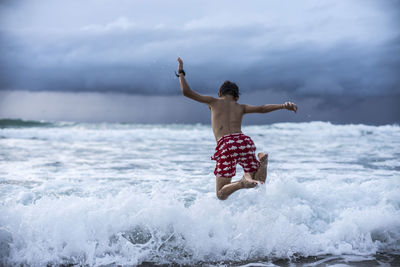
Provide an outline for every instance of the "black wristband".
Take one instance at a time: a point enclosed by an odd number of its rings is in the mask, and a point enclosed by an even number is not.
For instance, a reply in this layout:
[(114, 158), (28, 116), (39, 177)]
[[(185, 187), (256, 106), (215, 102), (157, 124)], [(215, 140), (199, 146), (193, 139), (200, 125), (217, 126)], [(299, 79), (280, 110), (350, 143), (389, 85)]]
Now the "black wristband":
[[(177, 77), (179, 77), (179, 75), (181, 73), (183, 74), (183, 76), (185, 76), (185, 71), (182, 69), (178, 71), (178, 73), (175, 71), (175, 74)], [(179, 74), (178, 74), (179, 73)]]

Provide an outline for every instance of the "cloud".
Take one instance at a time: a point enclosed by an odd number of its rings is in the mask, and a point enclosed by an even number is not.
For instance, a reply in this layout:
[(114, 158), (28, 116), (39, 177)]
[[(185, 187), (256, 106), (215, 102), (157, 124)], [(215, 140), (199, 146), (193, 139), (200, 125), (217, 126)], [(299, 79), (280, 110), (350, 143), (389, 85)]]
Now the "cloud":
[(268, 90), (286, 91), (301, 97), (338, 95), (374, 96), (399, 94), (400, 82), (398, 72), (400, 64), (400, 33), (397, 21), (399, 12), (387, 12), (396, 5), (396, 1), (378, 5), (375, 1), (337, 1), (333, 2), (305, 1), (301, 3), (291, 3), (291, 9), (282, 1), (257, 1), (250, 5), (242, 3), (204, 1), (200, 2), (162, 1), (147, 2), (135, 1), (53, 1), (41, 0), (34, 3), (26, 1), (19, 4), (9, 3), (0, 7), (0, 90), (64, 91), (79, 92), (118, 92), (148, 95), (175, 95), (179, 93), (178, 83), (172, 72), (176, 69), (176, 55), (184, 58), (190, 84), (196, 89), (204, 93), (213, 93), (225, 79), (235, 80), (245, 91)]
[(108, 23), (104, 25), (100, 24), (93, 24), (87, 25), (82, 27), (81, 30), (85, 32), (92, 33), (90, 32), (101, 33), (108, 32), (117, 30), (121, 30), (123, 31), (131, 29), (135, 26), (135, 23), (133, 22), (129, 19), (125, 17), (118, 17), (115, 21)]

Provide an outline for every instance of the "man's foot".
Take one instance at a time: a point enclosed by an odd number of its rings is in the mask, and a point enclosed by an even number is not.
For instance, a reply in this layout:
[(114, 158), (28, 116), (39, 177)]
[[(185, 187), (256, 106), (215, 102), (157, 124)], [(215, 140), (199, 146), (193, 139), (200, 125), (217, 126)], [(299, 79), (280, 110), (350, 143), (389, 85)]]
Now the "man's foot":
[(265, 154), (261, 152), (259, 153), (257, 154), (259, 155), (257, 155), (260, 162), (262, 164), (266, 165), (268, 162), (268, 154), (269, 153)]
[(246, 173), (245, 173), (240, 181), (240, 182), (244, 189), (245, 188), (252, 188), (256, 187), (258, 182), (255, 180), (251, 178), (250, 174)]
[(267, 176), (268, 155), (268, 153), (264, 154), (265, 153), (258, 153), (258, 157), (260, 162), (260, 166), (255, 175), (254, 179), (258, 181), (260, 181), (261, 184), (264, 184)]

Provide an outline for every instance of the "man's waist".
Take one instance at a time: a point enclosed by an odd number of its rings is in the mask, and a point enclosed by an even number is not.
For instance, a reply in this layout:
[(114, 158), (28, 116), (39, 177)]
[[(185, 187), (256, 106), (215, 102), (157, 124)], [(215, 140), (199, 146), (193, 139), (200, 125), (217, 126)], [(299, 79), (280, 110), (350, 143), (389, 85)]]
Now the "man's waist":
[(217, 144), (221, 142), (225, 139), (228, 139), (235, 136), (241, 135), (246, 136), (241, 132), (237, 133), (231, 133), (224, 135), (219, 138), (218, 137)]

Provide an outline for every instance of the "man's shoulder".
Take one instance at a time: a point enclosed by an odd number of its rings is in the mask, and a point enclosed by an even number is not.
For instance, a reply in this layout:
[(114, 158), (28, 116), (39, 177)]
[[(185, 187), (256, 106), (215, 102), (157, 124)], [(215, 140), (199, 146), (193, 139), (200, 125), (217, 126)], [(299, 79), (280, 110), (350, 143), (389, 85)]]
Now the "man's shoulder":
[(238, 103), (238, 104), (243, 111), (247, 108), (246, 107), (250, 106), (248, 104), (244, 104)]

